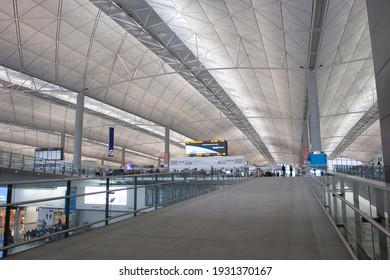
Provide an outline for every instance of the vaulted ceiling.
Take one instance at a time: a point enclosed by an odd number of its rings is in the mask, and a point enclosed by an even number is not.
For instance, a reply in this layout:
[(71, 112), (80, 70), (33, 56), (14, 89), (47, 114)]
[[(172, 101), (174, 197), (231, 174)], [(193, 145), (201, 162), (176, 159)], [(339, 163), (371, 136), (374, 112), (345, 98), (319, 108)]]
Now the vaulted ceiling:
[(1, 0), (0, 12), (0, 149), (31, 155), (36, 147), (58, 147), (61, 142), (61, 135), (65, 135), (65, 151), (71, 159), (75, 126), (76, 95), (81, 92), (86, 96), (84, 116), (82, 153), (85, 158), (107, 159), (108, 127), (115, 126), (115, 157), (111, 160), (120, 163), (123, 148), (127, 159), (137, 164), (156, 164), (164, 155), (164, 127), (170, 128), (171, 157), (184, 157), (184, 140), (224, 139), (229, 141), (229, 155), (244, 155), (246, 160), (260, 165), (280, 163), (298, 164), (301, 156), (303, 130), (307, 113), (307, 71), (315, 71), (318, 85), (322, 148), (331, 157), (344, 156), (363, 161), (371, 161), (381, 148), (377, 101), (369, 30), (365, 0), (116, 0)]

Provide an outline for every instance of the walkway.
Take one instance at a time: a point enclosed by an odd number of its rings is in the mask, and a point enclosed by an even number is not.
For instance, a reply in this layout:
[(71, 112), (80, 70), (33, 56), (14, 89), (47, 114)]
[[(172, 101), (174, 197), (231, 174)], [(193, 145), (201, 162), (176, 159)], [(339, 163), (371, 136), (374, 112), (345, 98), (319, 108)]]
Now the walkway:
[(115, 259), (179, 259), (233, 259), (283, 259), (313, 260), (328, 259), (351, 259), (350, 255), (310, 189), (300, 177), (295, 178), (258, 178), (203, 196), (101, 228), (11, 256), (7, 259), (68, 259), (85, 259), (89, 260), (98, 259), (108, 260)]

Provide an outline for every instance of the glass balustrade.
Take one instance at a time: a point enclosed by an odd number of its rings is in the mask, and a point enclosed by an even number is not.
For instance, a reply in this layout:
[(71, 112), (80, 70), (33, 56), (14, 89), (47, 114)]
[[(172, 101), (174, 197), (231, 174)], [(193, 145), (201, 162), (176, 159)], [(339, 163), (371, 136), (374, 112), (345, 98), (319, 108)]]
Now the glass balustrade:
[(100, 227), (183, 201), (210, 192), (227, 187), (248, 178), (241, 177), (191, 172), (182, 172), (180, 173), (148, 174), (104, 177), (78, 178), (18, 182), (0, 183), (0, 257), (4, 257), (27, 249), (82, 233)]
[(313, 186), (314, 191), (322, 205), (338, 230), (340, 234), (358, 259), (371, 259), (388, 260), (390, 251), (390, 229), (389, 225), (390, 199), (390, 188), (386, 183), (344, 175), (336, 174), (328, 174), (327, 176), (315, 177), (307, 177), (308, 182)]
[(381, 181), (384, 181), (384, 170), (382, 166), (366, 165), (334, 165), (333, 167), (333, 171), (339, 173), (356, 176), (369, 179)]

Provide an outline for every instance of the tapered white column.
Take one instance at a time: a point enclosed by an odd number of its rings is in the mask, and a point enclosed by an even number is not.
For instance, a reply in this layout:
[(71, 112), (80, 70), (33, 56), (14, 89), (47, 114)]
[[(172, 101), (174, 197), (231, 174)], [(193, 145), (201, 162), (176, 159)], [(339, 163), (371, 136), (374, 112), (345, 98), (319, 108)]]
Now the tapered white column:
[(164, 160), (164, 168), (166, 172), (169, 172), (169, 166), (170, 156), (169, 148), (170, 141), (169, 143), (170, 137), (170, 132), (169, 128), (165, 128), (165, 143)]
[(65, 132), (62, 132), (61, 137), (61, 142), (60, 146), (61, 145), (60, 147), (62, 148), (61, 159), (61, 160), (65, 160), (65, 155), (64, 157), (65, 151), (65, 143), (66, 139)]
[(320, 122), (319, 113), (318, 94), (316, 73), (311, 71), (308, 74), (308, 91), (309, 113), (308, 117), (309, 121), (309, 130), (311, 149), (312, 152), (321, 152), (322, 148), (321, 145)]
[(82, 145), (82, 140), (83, 124), (84, 102), (84, 94), (80, 92), (77, 96), (76, 113), (75, 121), (74, 142), (73, 163), (74, 168), (79, 176), (81, 175), (81, 167)]
[(390, 1), (386, 0), (370, 0), (365, 2), (367, 3), (368, 18), (371, 38), (372, 52), (375, 76), (379, 114), (382, 144), (383, 164), (385, 175), (385, 181), (390, 183), (390, 105), (389, 107), (390, 101), (390, 49), (390, 34), (389, 30), (390, 18)]
[(126, 155), (125, 157), (126, 153), (125, 147), (122, 147), (122, 168), (125, 168), (126, 164)]
[(301, 161), (300, 163), (302, 167), (304, 165), (306, 160), (309, 153), (309, 143), (308, 128), (308, 124), (307, 120), (304, 120), (303, 123), (303, 129), (301, 147)]

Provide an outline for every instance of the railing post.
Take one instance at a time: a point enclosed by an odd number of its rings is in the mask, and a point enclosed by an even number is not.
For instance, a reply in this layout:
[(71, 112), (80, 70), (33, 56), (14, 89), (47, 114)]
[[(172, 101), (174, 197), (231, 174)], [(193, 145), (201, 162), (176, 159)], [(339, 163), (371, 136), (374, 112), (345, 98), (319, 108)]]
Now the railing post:
[(155, 178), (156, 184), (154, 188), (155, 188), (155, 192), (154, 193), (155, 197), (154, 201), (155, 199), (155, 211), (156, 209), (157, 211), (159, 202), (158, 199), (159, 201), (158, 197), (159, 199), (158, 192), (158, 184), (157, 186), (158, 179), (158, 175), (155, 175)]
[(322, 195), (322, 199), (323, 205), (325, 208), (328, 207), (327, 211), (329, 212), (329, 204), (327, 200), (327, 194), (328, 194), (330, 193), (326, 191), (328, 190), (320, 184), (319, 185), (319, 186), (321, 190), (322, 194), (320, 195)]
[[(109, 182), (110, 178), (106, 178), (106, 196), (105, 213), (105, 219), (108, 219), (110, 217), (109, 208), (109, 200), (110, 188), (109, 190), (110, 185)], [(108, 225), (108, 220), (106, 220), (105, 223), (105, 225)]]
[[(324, 188), (325, 193), (327, 193), (326, 206), (328, 210), (329, 215), (331, 216), (332, 212), (331, 205), (331, 194), (330, 190), (327, 190)], [(328, 186), (329, 188), (331, 187), (329, 186)]]
[(136, 211), (134, 213), (134, 217), (137, 216), (137, 211), (136, 213), (137, 207), (137, 176), (135, 176), (134, 179), (134, 207), (133, 207), (134, 209), (132, 210)]
[[(375, 193), (374, 191), (376, 202), (377, 214), (377, 218), (379, 218), (382, 226), (385, 227), (385, 222), (386, 224), (385, 217), (385, 213), (384, 198), (385, 194), (384, 191), (383, 191), (379, 189), (375, 189)], [(386, 235), (382, 232), (378, 230), (379, 239), (380, 259), (383, 260), (388, 260), (388, 252), (387, 239)]]
[(385, 177), (384, 168), (380, 168), (381, 172), (380, 175), (380, 179), (381, 181), (385, 181)]
[(155, 210), (159, 209), (158, 208), (159, 201), (157, 200), (159, 200), (158, 191), (158, 185), (156, 184), (154, 188), (155, 188), (154, 196), (155, 195), (154, 201), (156, 206), (155, 205)]
[(172, 182), (172, 194), (173, 204), (177, 203), (176, 202), (176, 196), (177, 198), (176, 193), (176, 184), (175, 186), (174, 182)]
[[(355, 220), (355, 224), (356, 244), (356, 252), (358, 259), (364, 259), (365, 257), (364, 251), (362, 247), (361, 249), (362, 243), (362, 235), (361, 220), (361, 216), (356, 212), (354, 212)], [(358, 209), (360, 209), (359, 202), (359, 193), (358, 188), (359, 190), (358, 183), (354, 181), (353, 182), (353, 191), (354, 207)]]
[[(4, 238), (3, 245), (4, 247), (10, 245), (11, 243), (11, 237), (12, 237), (11, 233), (12, 233), (10, 224), (11, 214), (11, 207), (13, 206), (6, 206), (5, 216), (4, 233)], [(12, 203), (12, 192), (13, 186), (11, 183), (7, 188), (7, 196), (6, 203), (8, 204)], [(9, 256), (8, 255), (8, 249), (7, 249), (3, 251), (3, 257)]]
[[(71, 181), (69, 180), (68, 179), (67, 183), (65, 203), (65, 228), (66, 230), (69, 229), (70, 221), (70, 197), (69, 197), (71, 194)], [(65, 234), (65, 238), (69, 236), (69, 232), (66, 232)]]
[[(347, 231), (348, 225), (347, 212), (346, 205), (343, 201), (342, 203), (342, 214), (343, 230), (342, 232), (345, 239), (348, 243), (348, 229)], [(341, 194), (344, 199), (346, 199), (345, 188), (345, 179), (342, 177), (340, 177), (340, 182)]]
[(387, 204), (387, 208), (386, 212), (388, 213), (387, 220), (388, 227), (387, 230), (390, 231), (390, 194), (387, 194), (386, 197), (387, 201), (386, 206)]
[[(198, 187), (198, 175), (196, 171), (195, 176), (195, 192), (201, 194), (201, 192), (199, 192)], [(192, 195), (193, 191), (191, 189), (190, 191), (190, 195)]]
[[(176, 190), (179, 189), (180, 191), (180, 188), (176, 188), (175, 180), (175, 176), (174, 178), (172, 174), (172, 183), (174, 192), (173, 203), (176, 203), (176, 199), (179, 197), (179, 198), (181, 197), (177, 195)], [(187, 175), (190, 175), (186, 173), (185, 172), (184, 179), (184, 188), (186, 191), (187, 187)]]
[[(338, 215), (338, 208), (337, 201), (338, 199), (336, 195), (333, 195), (333, 219), (336, 224), (340, 223), (339, 222)], [(337, 193), (337, 185), (336, 178), (335, 176), (331, 176), (332, 186), (332, 190), (335, 192), (333, 193)], [(328, 177), (330, 177), (329, 175)]]

